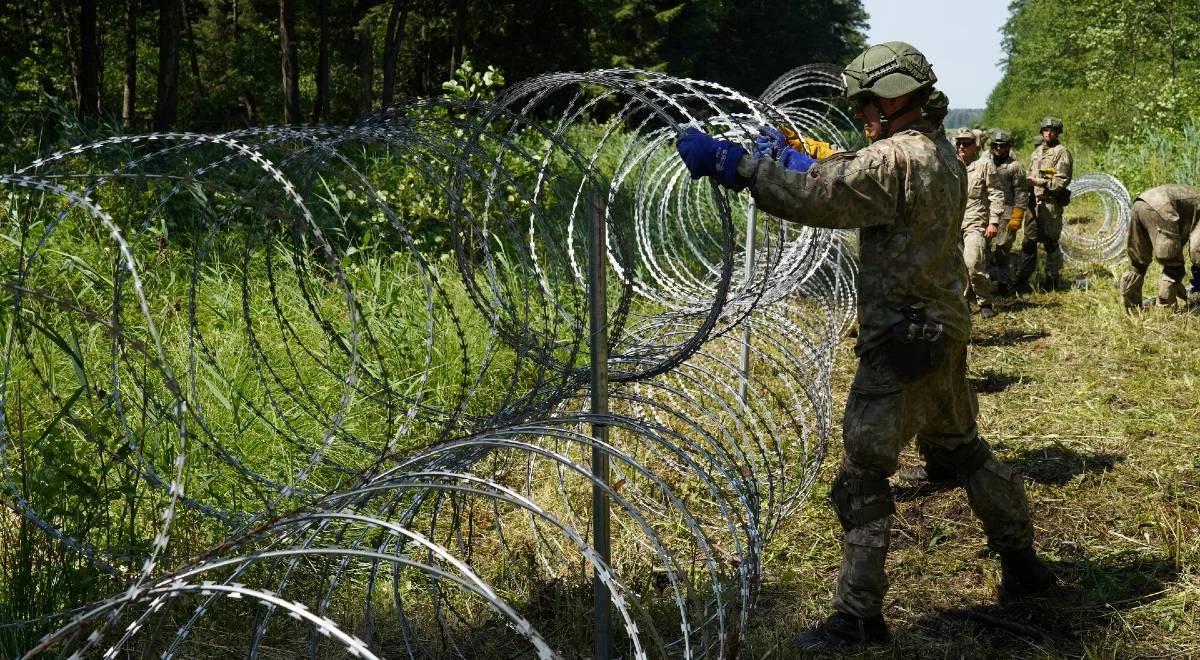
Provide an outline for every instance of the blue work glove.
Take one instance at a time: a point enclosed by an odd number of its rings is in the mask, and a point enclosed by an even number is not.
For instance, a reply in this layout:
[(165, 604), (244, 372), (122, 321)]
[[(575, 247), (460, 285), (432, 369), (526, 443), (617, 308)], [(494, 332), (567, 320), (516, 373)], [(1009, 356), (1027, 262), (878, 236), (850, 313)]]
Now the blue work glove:
[(764, 124), (758, 128), (760, 134), (755, 141), (755, 146), (754, 157), (759, 159), (764, 158), (776, 159), (784, 148), (789, 146), (789, 142), (784, 134), (773, 126)]
[(721, 185), (734, 190), (741, 190), (745, 185), (738, 185), (736, 174), (737, 164), (746, 153), (745, 149), (732, 142), (724, 140), (717, 140), (693, 127), (687, 130), (677, 143), (678, 152), (693, 180), (705, 176), (712, 177)]
[(818, 160), (808, 155), (789, 146), (783, 148), (779, 154), (778, 160), (783, 166), (789, 170), (802, 173), (807, 171)]

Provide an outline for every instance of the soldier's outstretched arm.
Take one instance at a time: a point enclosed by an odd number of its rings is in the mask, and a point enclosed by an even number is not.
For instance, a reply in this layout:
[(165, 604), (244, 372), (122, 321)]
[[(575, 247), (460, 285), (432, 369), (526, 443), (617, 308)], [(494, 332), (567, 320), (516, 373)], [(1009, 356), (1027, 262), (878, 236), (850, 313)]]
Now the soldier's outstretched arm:
[(856, 152), (842, 152), (813, 164), (807, 172), (792, 172), (778, 162), (767, 159), (743, 158), (738, 165), (738, 177), (747, 181), (759, 209), (783, 219), (811, 226), (848, 229), (891, 224), (896, 216), (901, 183), (897, 165), (898, 157), (886, 145), (873, 145)]

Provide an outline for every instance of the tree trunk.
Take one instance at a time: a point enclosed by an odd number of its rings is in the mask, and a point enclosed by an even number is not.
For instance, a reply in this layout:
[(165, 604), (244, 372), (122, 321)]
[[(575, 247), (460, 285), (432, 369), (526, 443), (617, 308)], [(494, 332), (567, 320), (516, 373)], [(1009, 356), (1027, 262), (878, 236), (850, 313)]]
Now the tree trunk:
[(63, 22), (63, 30), (66, 41), (66, 51), (69, 77), (71, 82), (72, 102), (78, 115), (81, 107), (80, 101), (81, 97), (79, 65), (77, 47), (72, 17), (66, 2), (60, 2), (61, 15)]
[(465, 47), (465, 30), (468, 4), (468, 0), (456, 0), (455, 18), (447, 80), (452, 80), (463, 58), (463, 51)]
[(370, 112), (373, 105), (374, 49), (373, 40), (373, 22), (366, 13), (370, 6), (363, 6), (357, 29), (357, 36), (359, 56), (357, 67), (358, 77), (358, 114), (364, 115)]
[(136, 88), (137, 66), (137, 15), (136, 6), (137, 0), (126, 0), (125, 13), (125, 47), (124, 70), (124, 83), (121, 120), (124, 128), (132, 128), (135, 121)]
[(83, 0), (80, 4), (80, 58), (78, 70), (79, 81), (77, 85), (79, 92), (79, 100), (78, 113), (81, 118), (97, 118), (100, 110), (99, 88), (100, 56), (98, 29), (98, 0)]
[(247, 126), (253, 125), (257, 116), (257, 99), (250, 84), (247, 83), (243, 85), (243, 103)]
[(177, 119), (178, 101), (179, 48), (181, 28), (180, 0), (159, 0), (159, 56), (156, 105), (152, 127), (156, 131), (170, 131)]
[(390, 11), (385, 39), (385, 46), (383, 66), (383, 84), (381, 106), (386, 108), (393, 102), (397, 62), (401, 44), (405, 30), (408, 7), (408, 0), (393, 0)]
[(431, 52), (432, 46), (427, 23), (422, 21), (420, 32), (419, 42), (420, 54), (420, 75), (419, 77), (421, 94), (429, 94), (432, 86), (430, 80), (431, 58)]
[(201, 73), (198, 61), (198, 46), (194, 34), (192, 26), (192, 22), (188, 13), (187, 4), (186, 0), (180, 0), (183, 21), (189, 42), (189, 56), (193, 80), (198, 99), (204, 99), (208, 96), (201, 77)]
[(318, 0), (317, 11), (317, 19), (319, 23), (319, 33), (318, 60), (316, 74), (316, 92), (311, 117), (311, 123), (315, 124), (319, 122), (327, 108), (329, 97), (329, 23), (326, 0)]
[(284, 103), (284, 122), (288, 124), (298, 124), (301, 120), (298, 62), (298, 43), (295, 28), (295, 6), (293, 0), (279, 0), (280, 20), (280, 49)]

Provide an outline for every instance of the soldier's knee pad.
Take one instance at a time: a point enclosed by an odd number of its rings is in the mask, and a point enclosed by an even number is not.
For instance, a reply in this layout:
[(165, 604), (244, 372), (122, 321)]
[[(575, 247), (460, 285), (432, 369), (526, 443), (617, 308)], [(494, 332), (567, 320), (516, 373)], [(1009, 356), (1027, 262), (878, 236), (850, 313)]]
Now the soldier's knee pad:
[(1185, 274), (1185, 270), (1183, 264), (1175, 264), (1171, 265), (1163, 265), (1163, 275), (1174, 282), (1179, 282), (1183, 280)]
[(1035, 255), (1037, 251), (1037, 242), (1029, 239), (1023, 239), (1021, 247), (1021, 252), (1026, 255)]
[(1044, 243), (1045, 249), (1048, 255), (1056, 253), (1059, 251), (1059, 241), (1055, 240), (1051, 241), (1049, 240)]
[(894, 497), (888, 479), (859, 479), (848, 476), (843, 472), (839, 472), (830, 493), (830, 500), (844, 530), (849, 531), (890, 515), (895, 511)]
[(981, 468), (989, 460), (993, 458), (993, 454), (989, 446), (983, 439), (976, 435), (974, 439), (951, 450), (934, 447), (929, 448), (930, 456), (935, 458), (938, 463), (951, 469), (962, 478), (966, 478)]

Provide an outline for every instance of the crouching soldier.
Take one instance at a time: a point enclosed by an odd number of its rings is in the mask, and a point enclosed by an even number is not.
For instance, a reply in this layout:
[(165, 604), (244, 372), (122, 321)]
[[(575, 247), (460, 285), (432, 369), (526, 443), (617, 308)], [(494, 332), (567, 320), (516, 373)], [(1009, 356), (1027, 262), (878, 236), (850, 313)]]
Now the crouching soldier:
[[(1134, 200), (1131, 211), (1131, 221), (1127, 244), (1127, 253), (1131, 262), (1131, 271), (1124, 274), (1120, 281), (1120, 287), (1125, 307), (1131, 309), (1147, 306), (1170, 307), (1178, 300), (1187, 300), (1187, 293), (1182, 282), (1184, 275), (1184, 246), (1186, 246), (1194, 270), (1200, 261), (1200, 188), (1185, 185), (1167, 184), (1145, 191)], [(1157, 297), (1144, 302), (1141, 298), (1145, 274), (1152, 259), (1159, 262), (1163, 269)]]

